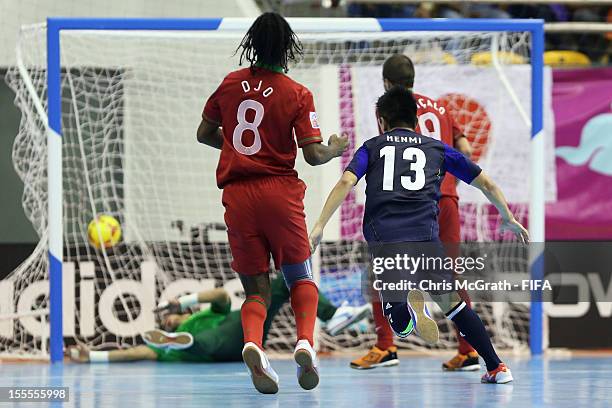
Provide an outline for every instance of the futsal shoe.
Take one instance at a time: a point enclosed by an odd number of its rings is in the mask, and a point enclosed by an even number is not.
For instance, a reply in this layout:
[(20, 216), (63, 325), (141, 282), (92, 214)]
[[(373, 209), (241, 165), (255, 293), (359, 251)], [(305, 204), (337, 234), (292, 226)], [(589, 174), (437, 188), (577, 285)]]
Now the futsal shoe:
[(339, 306), (330, 320), (326, 322), (325, 329), (331, 336), (335, 336), (353, 324), (360, 321), (371, 313), (371, 306), (369, 303), (358, 307), (349, 306), (347, 301), (344, 301), (340, 307)]
[(162, 349), (180, 350), (188, 348), (193, 345), (193, 337), (190, 333), (184, 332), (169, 333), (158, 329), (154, 329), (144, 333), (143, 338), (146, 344)]
[(318, 385), (319, 381), (318, 365), (315, 351), (307, 340), (299, 340), (296, 345), (294, 352), (294, 359), (298, 366), (297, 369), (297, 374), (298, 382), (303, 389), (308, 390), (314, 389)]
[(243, 346), (242, 357), (248, 369), (254, 386), (260, 393), (267, 394), (274, 394), (278, 392), (279, 388), (279, 378), (277, 374), (271, 366), (269, 361), (263, 350), (261, 350), (254, 342), (248, 342)]
[(513, 381), (513, 378), (511, 372), (504, 363), (500, 363), (498, 367), (495, 370), (486, 372), (482, 377), (481, 380), (482, 383), (503, 384), (508, 383)]
[(480, 369), (479, 357), (475, 350), (466, 354), (457, 353), (453, 358), (446, 362), (442, 364), (443, 371), (476, 371)]
[(354, 369), (363, 370), (372, 369), (380, 367), (387, 367), (399, 365), (399, 360), (397, 354), (397, 347), (392, 346), (385, 350), (382, 350), (375, 346), (374, 345), (366, 355), (355, 360), (350, 363), (350, 367)]
[(413, 290), (408, 293), (408, 308), (414, 323), (414, 325), (417, 335), (423, 339), (427, 343), (432, 345), (438, 342), (439, 338), (439, 332), (437, 324), (430, 316), (426, 305), (424, 293), (419, 290)]

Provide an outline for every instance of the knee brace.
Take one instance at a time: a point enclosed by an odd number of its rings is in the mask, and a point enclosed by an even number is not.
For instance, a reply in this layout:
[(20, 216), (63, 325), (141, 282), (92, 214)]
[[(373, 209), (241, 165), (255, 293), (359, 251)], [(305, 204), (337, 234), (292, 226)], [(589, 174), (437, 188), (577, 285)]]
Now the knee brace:
[(281, 269), (287, 288), (291, 289), (296, 282), (305, 280), (314, 282), (313, 279), (311, 258), (309, 257), (307, 260), (299, 264), (283, 265)]

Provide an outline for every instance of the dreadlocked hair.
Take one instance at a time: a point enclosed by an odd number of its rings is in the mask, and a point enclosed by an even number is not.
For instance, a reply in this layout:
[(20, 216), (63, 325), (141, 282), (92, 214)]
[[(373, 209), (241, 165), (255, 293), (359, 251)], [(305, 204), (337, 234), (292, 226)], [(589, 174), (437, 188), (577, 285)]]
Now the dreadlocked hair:
[(303, 54), (303, 48), (301, 42), (288, 23), (280, 14), (272, 12), (266, 12), (259, 16), (251, 26), (237, 48), (236, 53), (242, 48), (240, 56), (240, 66), (244, 59), (250, 63), (251, 69), (256, 64), (261, 64), (279, 66), (287, 73), (289, 61), (297, 61)]

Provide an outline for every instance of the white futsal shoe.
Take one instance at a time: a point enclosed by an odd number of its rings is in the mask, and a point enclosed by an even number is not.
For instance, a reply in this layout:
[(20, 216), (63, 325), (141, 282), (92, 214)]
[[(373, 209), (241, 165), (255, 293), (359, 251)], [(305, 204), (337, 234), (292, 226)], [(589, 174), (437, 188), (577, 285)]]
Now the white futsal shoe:
[(269, 361), (263, 350), (261, 350), (254, 342), (248, 342), (243, 346), (242, 357), (249, 371), (254, 386), (260, 393), (267, 394), (274, 394), (278, 392), (279, 388), (279, 378), (277, 374), (271, 366)]
[(414, 325), (417, 335), (423, 339), (427, 343), (432, 345), (438, 342), (439, 338), (439, 332), (437, 324), (430, 316), (426, 305), (424, 293), (419, 290), (413, 290), (408, 293), (408, 300), (409, 310), (414, 323)]
[(297, 370), (297, 374), (298, 382), (303, 389), (308, 390), (314, 389), (318, 385), (319, 381), (318, 364), (315, 351), (307, 340), (299, 340), (296, 345), (294, 352), (294, 359), (298, 365)]
[(371, 312), (371, 304), (368, 303), (362, 306), (349, 306), (347, 301), (344, 301), (340, 307), (339, 306), (330, 320), (326, 322), (325, 329), (331, 336), (335, 336), (339, 333), (355, 323), (358, 322), (368, 316)]
[(194, 341), (193, 337), (190, 333), (182, 332), (171, 333), (157, 329), (147, 331), (143, 335), (143, 339), (146, 344), (162, 349), (179, 350), (185, 349), (191, 347)]
[(482, 377), (481, 380), (482, 383), (503, 384), (513, 382), (513, 377), (511, 372), (504, 363), (500, 363), (498, 367), (495, 370), (486, 372)]

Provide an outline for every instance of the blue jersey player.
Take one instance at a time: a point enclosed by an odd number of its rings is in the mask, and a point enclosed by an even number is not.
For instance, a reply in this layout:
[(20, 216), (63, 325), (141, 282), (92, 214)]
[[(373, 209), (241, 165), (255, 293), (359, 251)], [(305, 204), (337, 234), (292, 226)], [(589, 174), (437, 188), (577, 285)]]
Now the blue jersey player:
[[(414, 132), (417, 108), (412, 92), (402, 87), (393, 87), (380, 97), (376, 105), (381, 128), (384, 133), (367, 141), (356, 152), (353, 159), (328, 197), (320, 216), (310, 235), (311, 245), (314, 250), (322, 238), (324, 227), (353, 187), (362, 177), (366, 177), (366, 200), (363, 228), (364, 235), (370, 247), (397, 248), (397, 245), (408, 244), (419, 251), (424, 248), (438, 248), (437, 202), (440, 196), (440, 185), (447, 170), (463, 181), (481, 190), (487, 198), (499, 211), (503, 220), (502, 228), (512, 231), (521, 242), (528, 242), (528, 232), (513, 216), (501, 191), (491, 179), (475, 164), (456, 150), (439, 141)], [(483, 323), (473, 310), (463, 302), (455, 291), (445, 293), (430, 291), (431, 296), (485, 361), (488, 369), (481, 381), (491, 383), (506, 383), (513, 380), (511, 373), (495, 352)], [(417, 334), (427, 342), (433, 343), (438, 340), (438, 326), (426, 311), (424, 294), (418, 290), (410, 290), (399, 308), (396, 303), (385, 302), (383, 293), (383, 305), (394, 312), (386, 314), (394, 331), (401, 337), (410, 334), (413, 324)]]

